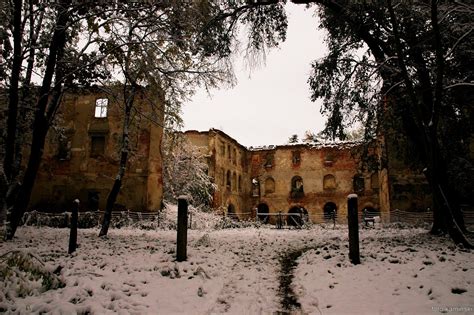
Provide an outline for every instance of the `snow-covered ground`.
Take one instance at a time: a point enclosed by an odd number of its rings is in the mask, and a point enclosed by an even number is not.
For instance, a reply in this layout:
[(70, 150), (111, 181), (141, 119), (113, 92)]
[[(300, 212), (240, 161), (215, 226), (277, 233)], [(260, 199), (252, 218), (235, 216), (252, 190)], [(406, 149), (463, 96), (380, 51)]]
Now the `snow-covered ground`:
[(23, 297), (17, 295), (18, 287), (10, 280), (0, 283), (0, 312), (25, 314), (49, 312), (55, 314), (105, 314), (109, 313), (130, 314), (269, 314), (285, 310), (281, 303), (283, 291), (280, 287), (282, 272), (281, 258), (297, 252), (297, 265), (294, 270), (291, 288), (300, 306), (296, 306), (295, 313), (323, 314), (434, 314), (442, 312), (474, 314), (474, 258), (472, 252), (453, 245), (449, 239), (429, 236), (424, 228), (380, 227), (360, 229), (361, 247), (361, 264), (354, 266), (348, 260), (347, 228), (343, 226), (335, 227), (318, 225), (305, 230), (277, 230), (269, 227), (213, 230), (188, 230), (188, 259), (184, 262), (175, 262), (176, 231), (170, 230), (147, 231), (135, 229), (111, 229), (107, 239), (99, 239), (95, 229), (79, 230), (79, 249), (72, 255), (67, 255), (68, 229), (20, 227), (14, 241), (0, 243), (0, 262), (5, 259), (4, 253), (16, 250), (29, 252), (43, 262), (48, 269), (55, 270), (66, 286), (44, 292), (33, 289), (39, 285), (32, 282), (30, 295)]

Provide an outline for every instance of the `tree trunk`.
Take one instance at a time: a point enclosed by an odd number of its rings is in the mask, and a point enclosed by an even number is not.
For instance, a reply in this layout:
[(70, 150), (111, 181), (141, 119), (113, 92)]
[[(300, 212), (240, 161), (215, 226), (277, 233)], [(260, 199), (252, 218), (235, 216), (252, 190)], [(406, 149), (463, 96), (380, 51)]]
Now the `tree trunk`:
[(14, 51), (11, 76), (10, 81), (10, 85), (8, 93), (9, 98), (7, 122), (7, 128), (5, 145), (4, 168), (4, 172), (9, 182), (15, 176), (15, 172), (13, 168), (15, 151), (15, 140), (17, 133), (17, 119), (19, 95), (19, 83), (21, 71), (22, 55), (21, 40), (22, 42), (22, 29), (21, 22), (22, 4), (22, 0), (15, 0), (13, 3), (13, 39)]
[(109, 228), (112, 216), (112, 211), (121, 188), (123, 177), (124, 176), (128, 159), (129, 147), (128, 145), (129, 141), (129, 130), (131, 118), (130, 115), (134, 104), (134, 100), (136, 92), (136, 87), (133, 85), (131, 88), (130, 95), (127, 91), (128, 88), (125, 84), (124, 91), (125, 107), (123, 128), (121, 150), (121, 154), (119, 168), (118, 173), (115, 180), (112, 188), (108, 196), (103, 220), (101, 229), (98, 237), (106, 236)]
[[(53, 99), (49, 100), (51, 86), (58, 62), (62, 57), (66, 41), (66, 33), (67, 25), (70, 15), (65, 6), (59, 6), (59, 10), (55, 30), (52, 37), (49, 49), (49, 53), (45, 73), (40, 91), (40, 97), (37, 103), (33, 128), (32, 142), (28, 164), (25, 173), (22, 184), (19, 190), (9, 216), (7, 219), (9, 222), (5, 237), (8, 241), (13, 238), (19, 223), (29, 203), (37, 173), (41, 162), (45, 140), (49, 126), (49, 122), (45, 114), (47, 106), (57, 108), (61, 96), (59, 92), (54, 95)], [(55, 88), (56, 92), (61, 87), (58, 85)]]

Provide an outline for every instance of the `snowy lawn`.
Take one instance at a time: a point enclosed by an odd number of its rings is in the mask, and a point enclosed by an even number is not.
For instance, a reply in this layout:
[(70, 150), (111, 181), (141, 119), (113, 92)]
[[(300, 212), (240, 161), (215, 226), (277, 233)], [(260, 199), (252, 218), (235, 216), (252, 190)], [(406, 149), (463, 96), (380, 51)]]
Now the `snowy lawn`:
[(78, 237), (80, 246), (74, 255), (67, 255), (68, 229), (21, 227), (14, 241), (0, 244), (0, 255), (15, 250), (27, 251), (42, 260), (50, 270), (56, 270), (66, 287), (43, 292), (32, 289), (29, 296), (19, 297), (14, 283), (6, 281), (0, 284), (0, 312), (25, 314), (50, 312), (56, 314), (105, 314), (110, 313), (133, 314), (266, 314), (283, 311), (280, 283), (281, 269), (280, 258), (292, 252), (299, 252), (291, 287), (297, 301), (294, 312), (318, 314), (433, 314), (449, 311), (474, 314), (474, 258), (472, 252), (453, 246), (449, 239), (429, 236), (426, 230), (410, 228), (373, 228), (360, 230), (362, 265), (352, 266), (347, 257), (347, 229), (341, 225), (334, 230), (330, 227), (316, 226), (303, 230), (276, 230), (269, 227), (204, 231), (188, 230), (188, 261), (175, 263), (175, 247), (176, 231), (146, 231), (135, 229), (111, 229), (107, 239), (98, 239), (98, 230), (79, 230)]

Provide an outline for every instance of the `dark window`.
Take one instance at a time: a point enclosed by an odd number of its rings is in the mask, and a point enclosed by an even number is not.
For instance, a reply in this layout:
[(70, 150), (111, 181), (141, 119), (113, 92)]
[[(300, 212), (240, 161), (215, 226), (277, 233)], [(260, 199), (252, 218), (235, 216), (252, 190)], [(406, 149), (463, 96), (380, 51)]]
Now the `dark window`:
[(324, 205), (323, 209), (324, 217), (325, 220), (333, 220), (336, 218), (337, 214), (337, 205), (333, 202), (328, 202)]
[(364, 192), (365, 188), (365, 181), (363, 176), (358, 174), (353, 177), (353, 186), (354, 192), (359, 193)]
[(95, 157), (101, 155), (103, 155), (105, 152), (105, 136), (103, 135), (94, 135), (92, 136), (91, 137), (91, 148), (90, 155), (91, 157)]
[(97, 211), (99, 208), (100, 193), (97, 191), (89, 191), (88, 194), (88, 210), (93, 211)]
[(300, 198), (304, 197), (303, 181), (301, 177), (298, 176), (294, 176), (291, 181), (291, 197), (294, 198)]
[(232, 176), (232, 189), (235, 190), (237, 189), (237, 176), (235, 172), (234, 172)]
[(66, 137), (62, 137), (59, 139), (58, 146), (57, 158), (62, 161), (66, 160), (70, 160), (71, 156), (71, 141)]
[(257, 214), (258, 219), (264, 223), (268, 223), (269, 219), (269, 208), (267, 204), (262, 203), (257, 206), (257, 208), (258, 216)]
[(299, 165), (301, 161), (301, 155), (300, 151), (293, 151), (292, 154), (292, 161), (293, 165)]
[(265, 155), (264, 162), (264, 167), (267, 168), (271, 168), (273, 165), (274, 158), (274, 154), (273, 153), (269, 153)]
[(226, 178), (226, 184), (227, 188), (231, 189), (231, 172), (229, 171), (227, 171)]

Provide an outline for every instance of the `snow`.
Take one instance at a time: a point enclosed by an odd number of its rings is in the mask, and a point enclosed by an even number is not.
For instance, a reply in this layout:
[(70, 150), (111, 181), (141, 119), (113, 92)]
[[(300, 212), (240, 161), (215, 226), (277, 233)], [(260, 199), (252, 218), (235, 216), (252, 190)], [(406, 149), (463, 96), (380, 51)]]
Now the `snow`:
[[(79, 314), (88, 312), (94, 314), (270, 314), (282, 310), (279, 286), (282, 255), (302, 249), (294, 275), (292, 287), (304, 314), (433, 314), (455, 310), (458, 314), (474, 312), (474, 266), (472, 252), (456, 246), (447, 238), (430, 236), (425, 229), (376, 225), (374, 229), (361, 227), (360, 234), (361, 265), (352, 265), (348, 259), (348, 231), (345, 226), (319, 225), (301, 230), (278, 230), (267, 226), (232, 229), (213, 229), (208, 225), (199, 230), (188, 230), (188, 259), (184, 262), (175, 262), (176, 230), (111, 229), (107, 238), (98, 238), (98, 229), (79, 230), (78, 237), (80, 246), (74, 254), (67, 255), (69, 230), (40, 227), (20, 227), (13, 241), (0, 243), (0, 257), (13, 249), (31, 253), (43, 261), (51, 271), (62, 265), (59, 275), (66, 287), (44, 292), (36, 290), (29, 296), (19, 297), (4, 288), (8, 285), (0, 282), (0, 312), (25, 314), (47, 312), (54, 314)], [(195, 223), (201, 226), (201, 218), (196, 214)]]

